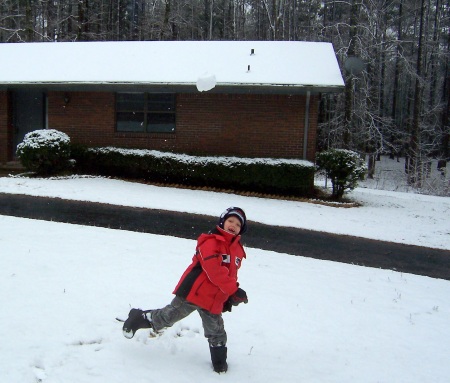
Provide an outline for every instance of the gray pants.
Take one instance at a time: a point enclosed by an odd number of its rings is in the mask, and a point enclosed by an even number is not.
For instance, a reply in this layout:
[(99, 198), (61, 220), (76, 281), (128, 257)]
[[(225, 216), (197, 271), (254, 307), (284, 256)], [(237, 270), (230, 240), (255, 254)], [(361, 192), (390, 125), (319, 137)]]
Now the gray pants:
[(187, 301), (183, 298), (176, 296), (170, 304), (161, 309), (151, 310), (151, 320), (156, 331), (159, 331), (165, 328), (170, 327), (196, 310), (201, 317), (204, 330), (204, 334), (208, 341), (211, 347), (225, 346), (227, 341), (227, 335), (224, 326), (224, 322), (221, 314), (213, 314)]

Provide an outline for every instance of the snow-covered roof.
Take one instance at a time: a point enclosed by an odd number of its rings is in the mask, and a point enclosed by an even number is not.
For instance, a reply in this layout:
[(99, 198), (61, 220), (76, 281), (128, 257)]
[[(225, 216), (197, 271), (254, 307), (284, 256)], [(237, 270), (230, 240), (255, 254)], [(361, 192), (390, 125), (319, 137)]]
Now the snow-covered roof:
[(205, 90), (211, 87), (280, 88), (292, 90), (333, 91), (341, 90), (344, 84), (340, 69), (331, 43), (287, 41), (167, 41), (161, 42), (142, 41), (138, 42), (77, 42), (31, 43), (0, 43), (0, 83), (3, 87), (21, 85), (98, 85), (185, 86), (194, 86), (206, 81)]

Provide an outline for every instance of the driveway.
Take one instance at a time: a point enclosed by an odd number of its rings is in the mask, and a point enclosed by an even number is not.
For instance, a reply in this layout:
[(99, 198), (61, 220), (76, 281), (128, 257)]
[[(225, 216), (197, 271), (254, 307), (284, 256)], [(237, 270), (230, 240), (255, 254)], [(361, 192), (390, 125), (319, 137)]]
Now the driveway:
[[(372, 240), (349, 236), (331, 234), (287, 227), (276, 227), (249, 221), (249, 229), (242, 241), (245, 246), (300, 256), (392, 270), (450, 280), (450, 251)], [(0, 215), (4, 215), (117, 229), (165, 235), (190, 239), (196, 239), (200, 233), (209, 231), (217, 223), (217, 217), (149, 209), (120, 206), (88, 202), (72, 201), (54, 198), (37, 197), (0, 193)]]

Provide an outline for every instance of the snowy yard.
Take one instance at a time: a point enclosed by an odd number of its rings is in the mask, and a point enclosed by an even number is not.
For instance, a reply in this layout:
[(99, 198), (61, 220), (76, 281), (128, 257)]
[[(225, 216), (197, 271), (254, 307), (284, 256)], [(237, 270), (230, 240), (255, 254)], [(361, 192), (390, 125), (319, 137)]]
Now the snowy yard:
[[(194, 241), (170, 237), (99, 228), (0, 216), (0, 251), (1, 343), (0, 378), (2, 382), (88, 383), (95, 382), (234, 382), (332, 383), (363, 382), (447, 383), (450, 375), (450, 366), (447, 360), (450, 353), (450, 281), (282, 254), (250, 248), (240, 274), (240, 283), (249, 295), (249, 304), (240, 306), (223, 315), (229, 339), (229, 372), (223, 376), (212, 373), (207, 342), (203, 336), (200, 317), (195, 313), (157, 338), (149, 338), (147, 330), (142, 330), (131, 340), (124, 339), (115, 316), (126, 317), (130, 307), (155, 308), (167, 304), (172, 298), (171, 292), (191, 258), (195, 247)], [(268, 200), (225, 194), (163, 188), (99, 178), (81, 178), (44, 180), (6, 177), (0, 179), (0, 192), (49, 196), (216, 215), (232, 204), (243, 207), (251, 220), (368, 237), (374, 236), (391, 241), (445, 249), (450, 250), (450, 198), (359, 188), (350, 196), (364, 205), (360, 208), (343, 209), (306, 203)]]

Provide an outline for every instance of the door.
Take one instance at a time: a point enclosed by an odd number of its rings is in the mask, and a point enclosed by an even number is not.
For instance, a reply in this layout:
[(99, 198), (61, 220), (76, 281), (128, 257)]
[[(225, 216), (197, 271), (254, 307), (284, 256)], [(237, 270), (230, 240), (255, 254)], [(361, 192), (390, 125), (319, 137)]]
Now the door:
[(46, 126), (46, 105), (45, 93), (41, 90), (28, 90), (16, 90), (12, 92), (13, 122), (14, 131), (13, 138), (14, 155), (15, 153), (17, 145), (23, 141), (25, 135), (29, 132), (40, 129), (44, 129)]

